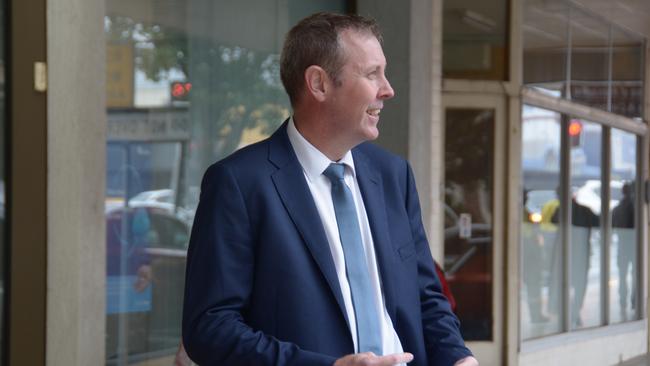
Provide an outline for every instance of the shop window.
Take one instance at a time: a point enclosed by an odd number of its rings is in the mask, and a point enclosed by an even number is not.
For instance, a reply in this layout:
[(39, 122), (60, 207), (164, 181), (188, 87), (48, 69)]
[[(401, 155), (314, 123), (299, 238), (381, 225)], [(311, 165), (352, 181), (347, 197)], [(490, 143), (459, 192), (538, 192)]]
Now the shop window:
[(566, 90), (567, 64), (567, 58), (569, 43), (569, 21), (568, 12), (569, 6), (562, 0), (543, 1), (539, 0), (525, 0), (523, 24), (523, 41), (524, 83), (530, 87), (553, 96), (565, 96)]
[(609, 206), (611, 214), (611, 238), (609, 284), (610, 288), (609, 318), (612, 323), (616, 323), (639, 319), (638, 292), (638, 264), (639, 254), (637, 217), (638, 213), (637, 204), (638, 189), (636, 169), (637, 153), (636, 135), (612, 128), (611, 139), (612, 152), (611, 165), (610, 197)]
[(631, 35), (618, 29), (614, 28), (612, 31), (612, 69), (611, 102), (611, 112), (632, 118), (642, 118), (643, 92), (643, 66), (644, 43), (641, 37)]
[(641, 37), (630, 34), (609, 21), (573, 5), (567, 0), (524, 0), (523, 41), (523, 74), (524, 84), (528, 87), (553, 96), (565, 98), (587, 106), (641, 120), (642, 115), (643, 97), (643, 57), (644, 43)]
[(522, 175), (523, 189), (522, 195), (523, 211), (521, 234), (521, 272), (522, 282), (520, 298), (521, 319), (520, 323), (522, 339), (527, 339), (557, 333), (562, 330), (562, 312), (563, 295), (562, 286), (563, 272), (561, 266), (555, 263), (559, 260), (558, 253), (562, 251), (559, 214), (562, 210), (559, 194), (560, 190), (561, 140), (561, 114), (541, 108), (524, 105), (522, 119)]
[(462, 79), (507, 80), (507, 66), (508, 44), (507, 29), (508, 19), (507, 14), (508, 0), (481, 1), (473, 0), (456, 0), (454, 1), (444, 1), (443, 26), (443, 77), (448, 78)]
[[(525, 340), (561, 332), (566, 332), (639, 319), (638, 302), (639, 290), (638, 281), (639, 239), (638, 215), (637, 138), (635, 134), (531, 105), (524, 105), (522, 116), (522, 201), (520, 317), (521, 337)], [(609, 313), (605, 314), (604, 304), (608, 304)], [(603, 158), (609, 159), (610, 164), (604, 164)], [(608, 174), (603, 170), (610, 165)]]
[[(569, 293), (569, 317), (571, 329), (576, 329), (601, 325), (601, 299), (604, 293), (601, 287), (602, 263), (601, 259), (603, 255), (600, 219), (601, 213), (601, 171), (602, 129), (600, 125), (571, 117), (567, 122), (570, 145), (570, 176), (568, 232), (568, 255), (565, 259), (568, 263)], [(560, 258), (567, 253), (557, 250), (552, 257)], [(554, 265), (560, 265), (561, 260), (555, 260)], [(572, 138), (575, 142), (571, 143)]]
[(609, 56), (610, 48), (609, 40), (610, 24), (578, 9), (572, 7), (569, 12), (570, 20), (571, 53), (570, 86), (570, 99), (582, 104), (603, 110), (608, 110), (608, 101), (609, 89), (608, 89), (610, 62)]
[(201, 177), (209, 165), (237, 149), (265, 138), (289, 116), (290, 106), (279, 77), (279, 55), (286, 31), (300, 19), (317, 11), (345, 12), (348, 8), (347, 1), (275, 1), (249, 0), (237, 2), (199, 0), (195, 1), (130, 2), (107, 1), (104, 22), (107, 56), (107, 186), (106, 195), (107, 251), (106, 364), (123, 364), (139, 363), (171, 364), (180, 343), (185, 260), (191, 224), (198, 198)]

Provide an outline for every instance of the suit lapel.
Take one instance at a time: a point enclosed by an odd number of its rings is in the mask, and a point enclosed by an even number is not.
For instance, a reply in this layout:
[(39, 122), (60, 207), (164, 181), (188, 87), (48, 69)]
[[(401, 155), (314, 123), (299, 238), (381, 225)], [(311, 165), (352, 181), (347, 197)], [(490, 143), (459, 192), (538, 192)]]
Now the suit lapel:
[(269, 160), (279, 169), (271, 175), (275, 186), (284, 205), (303, 240), (326, 280), (334, 296), (345, 319), (349, 323), (332, 256), (319, 214), (304, 176), (302, 168), (291, 146), (287, 135), (285, 123), (271, 138), (269, 146)]
[(394, 279), (390, 273), (390, 269), (395, 268), (399, 264), (395, 262), (395, 253), (392, 248), (384, 198), (384, 192), (382, 182), (378, 174), (371, 166), (367, 160), (365, 155), (357, 150), (353, 150), (356, 174), (368, 218), (375, 250), (387, 310), (393, 322), (393, 324), (396, 328), (395, 305), (395, 288), (396, 284)]

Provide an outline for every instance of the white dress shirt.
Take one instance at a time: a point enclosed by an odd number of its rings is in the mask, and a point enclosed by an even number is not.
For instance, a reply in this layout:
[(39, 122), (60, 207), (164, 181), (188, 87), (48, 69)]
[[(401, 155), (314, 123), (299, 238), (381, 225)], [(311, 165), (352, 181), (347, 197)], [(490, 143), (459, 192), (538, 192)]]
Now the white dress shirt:
[[(358, 351), (356, 323), (349, 283), (347, 279), (344, 254), (340, 239), (331, 193), (331, 184), (329, 179), (321, 173), (333, 162), (304, 138), (296, 128), (292, 117), (287, 126), (288, 137), (300, 163), (323, 225), (333, 259), (349, 322), (350, 330), (354, 344), (354, 349)], [(358, 186), (352, 154), (349, 150), (339, 162), (345, 165), (344, 180), (351, 191), (354, 199), (360, 226), (360, 230), (374, 298), (374, 302), (378, 310), (381, 334), (382, 348), (384, 354), (402, 353), (403, 349), (385, 306), (373, 241), (365, 208), (361, 193)]]

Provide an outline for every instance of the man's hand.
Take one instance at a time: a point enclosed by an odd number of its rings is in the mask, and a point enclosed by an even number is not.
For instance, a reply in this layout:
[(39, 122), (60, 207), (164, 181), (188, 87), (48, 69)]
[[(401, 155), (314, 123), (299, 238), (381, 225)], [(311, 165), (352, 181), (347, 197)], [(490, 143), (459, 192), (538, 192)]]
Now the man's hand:
[(177, 352), (175, 356), (174, 362), (173, 366), (192, 366), (193, 364), (191, 360), (187, 354), (182, 343), (181, 343)]
[(345, 356), (337, 360), (334, 364), (334, 366), (391, 366), (403, 363), (407, 363), (413, 360), (413, 355), (409, 353), (394, 354), (382, 356), (378, 356), (371, 352), (365, 352), (367, 353), (354, 354)]
[(454, 366), (479, 366), (479, 364), (477, 360), (473, 357), (472, 356), (468, 356), (468, 357), (462, 359), (457, 362), (456, 362)]

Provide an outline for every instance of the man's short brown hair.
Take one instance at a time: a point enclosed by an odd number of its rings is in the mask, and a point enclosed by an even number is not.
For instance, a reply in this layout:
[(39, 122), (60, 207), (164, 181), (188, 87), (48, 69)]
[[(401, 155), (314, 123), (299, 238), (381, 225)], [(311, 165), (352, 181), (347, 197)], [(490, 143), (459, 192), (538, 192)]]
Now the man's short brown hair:
[(280, 69), (281, 79), (292, 105), (296, 104), (300, 92), (304, 85), (304, 72), (309, 66), (317, 65), (323, 68), (334, 81), (338, 84), (341, 69), (345, 61), (339, 40), (339, 36), (342, 31), (351, 30), (362, 33), (367, 33), (375, 37), (381, 42), (382, 38), (377, 22), (373, 19), (357, 15), (320, 12), (303, 19), (288, 32), (284, 44), (280, 61)]

